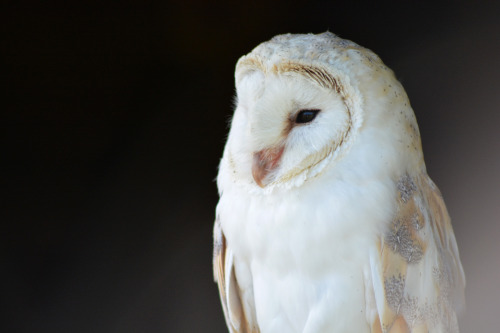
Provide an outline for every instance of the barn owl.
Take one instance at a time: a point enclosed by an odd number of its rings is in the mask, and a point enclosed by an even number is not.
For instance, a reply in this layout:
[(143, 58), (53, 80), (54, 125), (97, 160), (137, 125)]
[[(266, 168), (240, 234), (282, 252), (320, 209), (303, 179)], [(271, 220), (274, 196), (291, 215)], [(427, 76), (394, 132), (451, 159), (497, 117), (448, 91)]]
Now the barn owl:
[(417, 122), (404, 89), (375, 53), (328, 32), (317, 35), (281, 35), (261, 44), (238, 61), (235, 69), (236, 106), (217, 179), (220, 198), (216, 211), (214, 230), (214, 276), (218, 286), (229, 332), (458, 332), (456, 313), (463, 303), (465, 280), (451, 223), (441, 194), (426, 172)]

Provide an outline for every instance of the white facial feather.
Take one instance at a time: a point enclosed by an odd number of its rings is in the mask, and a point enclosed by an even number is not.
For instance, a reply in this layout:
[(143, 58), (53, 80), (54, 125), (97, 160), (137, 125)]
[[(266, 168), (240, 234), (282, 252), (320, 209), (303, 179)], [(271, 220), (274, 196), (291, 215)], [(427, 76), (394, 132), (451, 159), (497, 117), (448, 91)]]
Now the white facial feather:
[(465, 282), (451, 225), (441, 195), (426, 173), (417, 123), (404, 89), (391, 72), (373, 52), (328, 33), (317, 35), (282, 35), (260, 45), (237, 62), (236, 73), (237, 104), (217, 180), (220, 196), (215, 229), (214, 268), (230, 332), (421, 332), (458, 332), (455, 312), (462, 297)]

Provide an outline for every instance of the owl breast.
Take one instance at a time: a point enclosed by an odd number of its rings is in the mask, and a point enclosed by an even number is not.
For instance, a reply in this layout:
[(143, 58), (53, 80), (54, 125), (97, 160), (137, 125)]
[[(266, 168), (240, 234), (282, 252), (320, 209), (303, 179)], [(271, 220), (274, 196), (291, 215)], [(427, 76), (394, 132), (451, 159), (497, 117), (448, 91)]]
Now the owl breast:
[[(292, 190), (268, 195), (252, 194), (237, 186), (229, 188), (225, 191), (218, 206), (218, 213), (228, 242), (234, 251), (236, 277), (242, 289), (253, 289), (253, 293), (243, 293), (243, 303), (254, 303), (258, 322), (261, 332), (323, 332), (338, 331), (369, 332), (365, 311), (365, 271), (370, 268), (367, 248), (375, 245), (373, 229), (388, 218), (386, 213), (375, 206), (381, 206), (386, 197), (391, 195), (391, 189), (381, 186), (379, 182), (368, 183), (364, 186), (336, 187), (327, 186), (313, 180), (305, 184), (298, 190)], [(331, 320), (334, 313), (342, 313), (342, 320)]]

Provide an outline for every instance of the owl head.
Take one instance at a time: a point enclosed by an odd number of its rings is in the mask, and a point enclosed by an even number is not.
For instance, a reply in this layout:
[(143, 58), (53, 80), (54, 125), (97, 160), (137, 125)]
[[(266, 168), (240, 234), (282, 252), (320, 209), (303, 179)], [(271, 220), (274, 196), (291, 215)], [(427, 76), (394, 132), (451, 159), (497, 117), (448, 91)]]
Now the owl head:
[(333, 176), (342, 179), (352, 176), (357, 179), (379, 176), (378, 173), (390, 174), (418, 164), (424, 168), (417, 123), (405, 92), (392, 73), (374, 53), (350, 41), (342, 39), (331, 33), (327, 32), (319, 35), (280, 35), (258, 46), (249, 54), (240, 58), (236, 66), (235, 77), (237, 95), (236, 106), (218, 180), (220, 190), (224, 187), (224, 183), (231, 182), (257, 190), (271, 191), (277, 188), (288, 189), (299, 186), (325, 172), (331, 172)]

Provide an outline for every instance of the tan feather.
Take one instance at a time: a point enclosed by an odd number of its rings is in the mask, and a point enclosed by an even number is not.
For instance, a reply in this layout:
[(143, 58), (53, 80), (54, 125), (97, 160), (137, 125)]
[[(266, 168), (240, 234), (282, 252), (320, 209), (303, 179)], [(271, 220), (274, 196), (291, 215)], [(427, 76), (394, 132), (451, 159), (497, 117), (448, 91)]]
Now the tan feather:
[(392, 326), (389, 332), (390, 333), (410, 333), (410, 331), (405, 319), (404, 318), (403, 316), (398, 316), (400, 317), (397, 317)]
[(241, 291), (237, 282), (234, 271), (233, 260), (233, 256), (230, 250), (228, 249), (226, 240), (221, 228), (219, 220), (217, 218), (214, 227), (214, 246), (213, 261), (214, 279), (218, 285), (220, 297), (227, 326), (228, 326), (230, 333), (259, 333), (257, 325), (249, 322), (245, 313), (244, 308), (241, 303), (240, 295)]
[[(379, 254), (380, 264), (372, 271), (376, 275), (372, 277), (375, 290), (383, 290), (383, 293), (375, 292), (381, 331), (394, 333), (405, 332), (458, 332), (456, 313), (463, 301), (463, 293), (465, 281), (453, 232), (447, 211), (438, 189), (426, 174), (412, 176), (405, 174), (396, 183), (398, 195), (396, 213), (387, 231), (381, 239)], [(376, 324), (372, 324), (372, 331), (377, 332), (378, 328)]]

